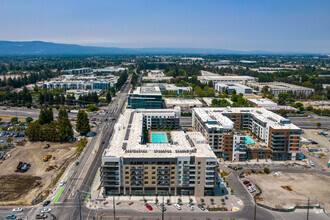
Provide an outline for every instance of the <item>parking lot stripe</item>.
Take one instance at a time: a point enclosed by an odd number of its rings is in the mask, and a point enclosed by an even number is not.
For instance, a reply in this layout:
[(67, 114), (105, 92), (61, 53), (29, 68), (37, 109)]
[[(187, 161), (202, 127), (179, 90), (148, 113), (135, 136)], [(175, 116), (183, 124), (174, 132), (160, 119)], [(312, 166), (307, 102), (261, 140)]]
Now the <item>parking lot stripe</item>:
[(56, 203), (59, 198), (61, 195), (64, 189), (64, 187), (62, 187), (59, 192), (55, 198), (53, 202)]

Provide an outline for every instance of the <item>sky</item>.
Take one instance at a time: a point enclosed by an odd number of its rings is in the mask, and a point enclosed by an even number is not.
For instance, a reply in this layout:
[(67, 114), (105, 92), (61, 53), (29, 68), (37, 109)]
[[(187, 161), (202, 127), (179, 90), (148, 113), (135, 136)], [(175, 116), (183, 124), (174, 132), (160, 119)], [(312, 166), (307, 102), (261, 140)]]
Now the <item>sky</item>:
[(324, 0), (171, 0), (35, 0), (0, 0), (0, 40), (21, 41), (30, 41), (37, 40), (61, 43), (71, 43), (83, 45), (126, 47), (130, 48), (153, 47), (168, 47), (211, 48), (248, 51), (299, 52), (330, 53), (330, 0)]

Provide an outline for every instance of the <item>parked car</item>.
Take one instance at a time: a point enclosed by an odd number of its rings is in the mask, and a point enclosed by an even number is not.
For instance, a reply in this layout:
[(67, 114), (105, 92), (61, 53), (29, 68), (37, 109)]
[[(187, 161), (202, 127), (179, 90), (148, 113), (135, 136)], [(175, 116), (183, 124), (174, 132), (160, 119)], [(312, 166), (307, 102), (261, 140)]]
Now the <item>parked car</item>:
[(157, 207), (162, 211), (166, 211), (166, 209), (165, 205), (161, 203), (157, 203)]
[(66, 182), (67, 181), (62, 180), (59, 185), (59, 186), (63, 186)]
[(246, 180), (242, 182), (244, 183), (242, 184), (246, 184), (245, 185), (251, 182)]
[(247, 187), (251, 186), (251, 183), (247, 183), (246, 185)]
[(150, 206), (152, 205), (147, 204), (145, 205), (148, 210), (151, 211), (154, 209)]
[(79, 165), (79, 161), (76, 161), (74, 165), (77, 166)]
[(36, 215), (36, 219), (46, 219), (48, 216), (44, 213), (40, 214), (38, 214)]
[(181, 206), (178, 204), (174, 204), (174, 207), (178, 210), (182, 210)]
[(310, 164), (311, 166), (315, 166), (314, 162), (311, 160), (310, 159)]
[(50, 202), (52, 201), (48, 200), (43, 203), (43, 207), (44, 207), (50, 204)]
[(194, 206), (191, 204), (187, 204), (187, 208), (191, 211), (194, 211)]
[(40, 212), (43, 213), (47, 213), (51, 212), (51, 209), (49, 208), (45, 208)]
[(22, 212), (23, 210), (23, 208), (15, 208), (11, 211), (16, 212)]
[(198, 204), (198, 208), (199, 208), (203, 211), (205, 211), (205, 209), (203, 205), (202, 204)]
[(256, 191), (256, 190), (253, 186), (249, 186), (248, 189), (249, 192), (252, 193)]
[(16, 219), (17, 217), (17, 216), (12, 214), (8, 214), (6, 217), (6, 219)]

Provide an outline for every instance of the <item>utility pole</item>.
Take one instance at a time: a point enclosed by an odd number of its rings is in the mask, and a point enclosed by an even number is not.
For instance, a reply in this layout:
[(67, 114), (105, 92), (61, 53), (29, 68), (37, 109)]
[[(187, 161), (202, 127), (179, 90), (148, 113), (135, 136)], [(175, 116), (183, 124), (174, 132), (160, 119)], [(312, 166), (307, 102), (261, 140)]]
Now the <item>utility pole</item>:
[(115, 211), (115, 199), (113, 195), (113, 212), (114, 220), (116, 220)]
[(80, 220), (82, 220), (81, 212), (81, 208), (80, 197), (80, 193), (79, 189), (77, 190), (78, 198), (79, 212)]
[(162, 220), (164, 220), (164, 195), (163, 197), (163, 201), (161, 206), (162, 210)]
[(307, 211), (307, 220), (309, 219), (309, 210), (310, 198), (308, 197)]
[(254, 220), (256, 220), (256, 211), (257, 207), (256, 202), (256, 197), (254, 197), (255, 206), (254, 213)]

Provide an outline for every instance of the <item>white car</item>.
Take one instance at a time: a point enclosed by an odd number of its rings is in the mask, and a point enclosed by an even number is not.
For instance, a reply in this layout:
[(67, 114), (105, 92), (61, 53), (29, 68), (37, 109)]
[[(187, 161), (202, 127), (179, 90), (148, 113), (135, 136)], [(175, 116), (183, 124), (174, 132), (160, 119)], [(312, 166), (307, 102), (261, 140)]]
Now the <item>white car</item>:
[(248, 189), (250, 193), (252, 193), (256, 191), (256, 189), (254, 187), (250, 186), (249, 185)]
[(62, 186), (66, 183), (64, 180), (62, 180), (59, 185)]
[(182, 210), (181, 206), (178, 204), (174, 204), (174, 207), (178, 210)]
[(310, 164), (311, 166), (315, 166), (314, 162), (310, 160)]
[(51, 212), (51, 209), (49, 208), (45, 208), (40, 212), (43, 213), (47, 213)]
[(194, 211), (194, 206), (190, 204), (187, 204), (187, 208), (191, 211)]
[(22, 212), (23, 210), (23, 208), (15, 208), (11, 211), (16, 212)]

